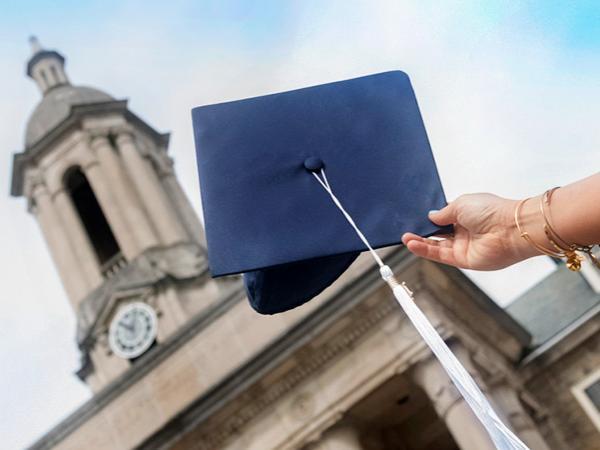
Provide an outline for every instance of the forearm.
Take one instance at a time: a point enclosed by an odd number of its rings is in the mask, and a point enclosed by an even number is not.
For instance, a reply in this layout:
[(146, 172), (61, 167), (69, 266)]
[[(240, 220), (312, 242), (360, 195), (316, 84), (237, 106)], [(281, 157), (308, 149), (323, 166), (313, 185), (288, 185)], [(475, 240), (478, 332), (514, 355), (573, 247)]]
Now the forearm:
[[(555, 231), (565, 242), (586, 245), (596, 244), (600, 242), (600, 172), (584, 179), (557, 189), (552, 195), (550, 207), (546, 209), (546, 214)], [(544, 220), (540, 211), (540, 195), (525, 202), (519, 215), (519, 220), (523, 230), (527, 232), (535, 242), (549, 249), (553, 248), (544, 232)], [(514, 242), (524, 259), (541, 253), (520, 237), (518, 231), (513, 227)], [(518, 202), (513, 202), (511, 208), (515, 209)]]
[(551, 210), (551, 220), (555, 226), (556, 232), (568, 242), (584, 245), (598, 244), (600, 240), (600, 172), (584, 179), (558, 189), (552, 197)]

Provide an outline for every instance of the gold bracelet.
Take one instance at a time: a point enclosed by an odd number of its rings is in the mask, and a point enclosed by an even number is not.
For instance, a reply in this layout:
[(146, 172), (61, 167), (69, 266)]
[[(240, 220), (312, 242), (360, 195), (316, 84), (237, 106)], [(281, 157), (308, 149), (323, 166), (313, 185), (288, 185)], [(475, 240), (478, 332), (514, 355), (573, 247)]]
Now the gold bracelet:
[[(550, 243), (559, 251), (565, 254), (567, 259), (566, 264), (570, 270), (577, 271), (581, 270), (581, 263), (584, 259), (576, 252), (579, 251), (587, 254), (591, 262), (600, 269), (600, 262), (593, 253), (593, 245), (583, 245), (575, 243), (570, 244), (559, 236), (555, 229), (551, 224), (549, 211), (552, 194), (559, 188), (555, 187), (545, 192), (540, 199), (540, 211), (544, 220), (544, 231)], [(545, 209), (543, 204), (547, 204), (548, 216)]]
[(518, 203), (515, 209), (514, 218), (517, 229), (521, 237), (526, 240), (529, 244), (535, 248), (543, 254), (556, 258), (560, 258), (565, 257), (564, 252), (558, 252), (550, 250), (535, 242), (531, 237), (528, 232), (523, 230), (519, 222), (519, 218), (520, 212), (524, 203), (531, 198), (525, 198)]
[(550, 199), (554, 191), (559, 187), (555, 187), (545, 192), (540, 198), (539, 208), (544, 221), (543, 229), (546, 236), (551, 245), (566, 257), (566, 265), (569, 270), (578, 271), (581, 269), (581, 265), (582, 259), (575, 250), (576, 246), (568, 243), (557, 234), (551, 225), (545, 211), (544, 204), (550, 205)]
[(568, 243), (560, 237), (551, 224), (549, 218), (549, 213), (547, 217), (544, 205), (545, 203), (549, 209), (550, 205), (551, 195), (559, 188), (555, 187), (548, 190), (540, 197), (540, 201), (539, 205), (540, 211), (545, 223), (544, 227), (545, 233), (549, 238), (551, 243), (556, 246), (558, 244), (554, 241), (558, 241), (563, 244), (559, 246), (562, 250), (566, 248), (568, 249), (572, 249), (573, 245)]
[[(583, 259), (576, 251), (586, 253), (593, 264), (600, 269), (600, 262), (597, 257), (593, 254), (593, 245), (570, 244), (559, 236), (550, 222), (549, 217), (546, 213), (546, 208), (549, 212), (552, 194), (559, 188), (555, 187), (546, 191), (540, 198), (539, 210), (544, 221), (543, 230), (548, 240), (554, 249), (549, 249), (535, 242), (528, 232), (523, 230), (519, 222), (519, 217), (523, 204), (531, 198), (525, 198), (518, 203), (515, 209), (514, 217), (516, 226), (520, 234), (527, 242), (541, 253), (554, 258), (566, 258), (566, 265), (569, 270), (574, 271), (580, 271)], [(547, 208), (544, 207), (545, 203)]]

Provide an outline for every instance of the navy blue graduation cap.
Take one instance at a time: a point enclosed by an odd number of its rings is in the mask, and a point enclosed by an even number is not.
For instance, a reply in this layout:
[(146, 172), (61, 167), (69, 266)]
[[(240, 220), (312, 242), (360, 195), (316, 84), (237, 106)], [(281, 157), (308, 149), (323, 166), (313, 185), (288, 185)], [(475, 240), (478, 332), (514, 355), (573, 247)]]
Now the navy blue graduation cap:
[(318, 294), (338, 278), (366, 247), (311, 173), (324, 170), (339, 199), (374, 248), (400, 244), (402, 233), (409, 231), (426, 236), (450, 231), (433, 224), (427, 217), (429, 210), (443, 208), (446, 202), (417, 102), (407, 75), (399, 70), (254, 98), (193, 108), (192, 115), (211, 273), (214, 277), (242, 273), (251, 305), (260, 313), (273, 314), (299, 306)]
[(409, 288), (396, 280), (390, 267), (385, 264), (372, 248), (399, 244), (403, 233), (409, 231), (427, 236), (451, 231), (449, 227), (440, 228), (427, 219), (428, 210), (443, 208), (446, 202), (414, 94), (406, 74), (395, 71), (276, 94), (196, 108), (192, 112), (210, 267), (214, 276), (242, 273), (251, 304), (258, 312), (273, 314), (298, 306), (318, 294), (343, 273), (362, 251), (369, 249), (380, 268), (380, 275), (390, 287), (399, 304), (489, 434), (497, 450), (529, 450), (502, 422), (473, 379), (415, 303)]

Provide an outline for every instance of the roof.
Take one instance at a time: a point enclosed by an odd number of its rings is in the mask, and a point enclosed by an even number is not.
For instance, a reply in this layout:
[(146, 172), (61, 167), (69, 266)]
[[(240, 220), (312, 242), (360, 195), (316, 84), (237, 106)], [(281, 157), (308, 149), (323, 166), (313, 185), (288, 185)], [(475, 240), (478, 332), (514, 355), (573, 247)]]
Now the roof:
[(29, 148), (69, 116), (72, 106), (82, 104), (110, 101), (115, 99), (103, 91), (94, 88), (82, 86), (75, 86), (68, 84), (64, 84), (49, 90), (35, 109), (27, 123), (25, 137), (25, 147)]
[(506, 308), (507, 312), (525, 328), (533, 337), (532, 346), (536, 347), (542, 344), (566, 328), (593, 308), (600, 305), (600, 295), (593, 290), (581, 274), (572, 272), (563, 264), (559, 264), (557, 269), (517, 299)]

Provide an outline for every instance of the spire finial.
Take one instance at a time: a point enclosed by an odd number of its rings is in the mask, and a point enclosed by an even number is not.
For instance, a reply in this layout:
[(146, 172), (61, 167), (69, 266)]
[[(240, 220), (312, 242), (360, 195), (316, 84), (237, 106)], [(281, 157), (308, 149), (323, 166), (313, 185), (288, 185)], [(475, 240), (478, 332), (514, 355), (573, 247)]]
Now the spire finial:
[(32, 51), (33, 54), (35, 54), (42, 50), (42, 47), (38, 38), (34, 35), (33, 35), (29, 37), (29, 41)]

